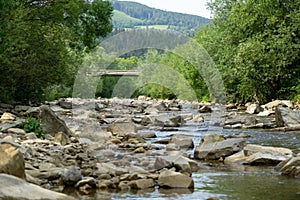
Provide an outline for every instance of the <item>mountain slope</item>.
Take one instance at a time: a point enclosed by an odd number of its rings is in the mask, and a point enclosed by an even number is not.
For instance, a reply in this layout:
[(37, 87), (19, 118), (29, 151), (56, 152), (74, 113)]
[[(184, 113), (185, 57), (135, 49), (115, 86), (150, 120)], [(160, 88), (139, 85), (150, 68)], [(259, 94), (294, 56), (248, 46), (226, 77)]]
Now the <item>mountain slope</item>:
[[(146, 26), (155, 25), (163, 25), (170, 29), (177, 30), (185, 32), (193, 32), (197, 28), (201, 27), (209, 23), (211, 21), (208, 19), (203, 17), (192, 15), (173, 12), (164, 11), (159, 9), (151, 8), (142, 4), (134, 2), (126, 1), (117, 1), (113, 0), (111, 3), (117, 13), (113, 17), (113, 23), (115, 27), (120, 28), (134, 28), (142, 25)], [(120, 12), (122, 12), (122, 19), (122, 23), (120, 20)], [(125, 20), (129, 18), (131, 20)], [(127, 15), (127, 17), (124, 16)]]

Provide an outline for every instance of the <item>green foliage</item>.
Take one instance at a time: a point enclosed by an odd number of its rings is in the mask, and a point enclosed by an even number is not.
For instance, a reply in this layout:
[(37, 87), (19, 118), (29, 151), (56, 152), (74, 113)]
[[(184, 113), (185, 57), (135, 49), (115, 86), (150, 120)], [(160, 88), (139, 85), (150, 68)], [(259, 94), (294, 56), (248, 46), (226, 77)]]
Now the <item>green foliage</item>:
[(300, 76), (299, 58), (300, 50), (300, 37), (299, 22), (300, 13), (299, 9), (300, 1), (256, 0), (237, 1), (223, 0), (212, 0), (209, 5), (213, 12), (214, 16), (212, 25), (198, 31), (195, 37), (200, 44), (206, 49), (213, 58), (222, 74), (227, 91), (228, 97), (231, 101), (244, 102), (257, 100), (262, 103), (278, 98), (288, 98), (291, 94)]
[(197, 28), (199, 28), (209, 23), (211, 21), (203, 17), (192, 15), (164, 11), (162, 10), (151, 8), (142, 4), (134, 2), (124, 1), (112, 1), (112, 6), (114, 7), (115, 11), (114, 15), (112, 19), (115, 28), (133, 28), (142, 26), (150, 28), (156, 27), (163, 28), (158, 25), (162, 25), (167, 28), (173, 30), (179, 31), (186, 34), (193, 34)]
[(44, 136), (45, 132), (40, 128), (41, 124), (38, 122), (37, 122), (35, 118), (31, 117), (27, 117), (26, 120), (25, 124), (23, 129), (27, 132), (34, 132), (37, 137), (40, 138), (44, 138)]
[[(176, 98), (190, 100), (195, 100), (194, 98), (202, 99), (209, 96), (207, 87), (204, 82), (203, 78), (197, 68), (190, 63), (185, 59), (173, 53), (167, 52), (159, 54), (157, 50), (149, 50), (145, 56), (145, 59), (141, 62), (144, 63), (140, 65), (142, 69), (141, 79), (147, 84), (140, 89), (140, 93), (154, 98), (171, 99)], [(184, 46), (176, 51), (187, 51), (188, 47)]]
[(88, 1), (84, 0), (72, 1), (66, 1), (62, 0), (54, 1), (26, 1), (20, 0), (12, 1), (0, 0), (0, 63), (1, 68), (0, 81), (0, 97), (1, 101), (7, 101), (12, 100), (25, 102), (30, 101), (39, 101), (44, 100), (44, 92), (50, 87), (54, 85), (63, 85), (67, 87), (72, 86), (74, 76), (81, 61), (80, 57), (83, 50), (89, 50), (97, 46), (98, 38), (106, 36), (112, 29), (110, 18), (112, 14), (112, 8), (109, 2), (100, 0)]

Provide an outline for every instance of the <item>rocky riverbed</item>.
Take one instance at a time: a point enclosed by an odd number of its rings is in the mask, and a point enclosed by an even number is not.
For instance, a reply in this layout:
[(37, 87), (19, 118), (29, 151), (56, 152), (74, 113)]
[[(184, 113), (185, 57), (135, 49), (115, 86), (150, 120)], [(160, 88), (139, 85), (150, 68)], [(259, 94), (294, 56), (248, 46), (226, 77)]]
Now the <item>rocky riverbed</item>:
[[(208, 168), (211, 163), (224, 163), (229, 166), (233, 165), (264, 165), (273, 166), (284, 175), (295, 177), (300, 177), (299, 145), (291, 149), (280, 147), (263, 146), (256, 144), (249, 144), (248, 139), (249, 135), (241, 133), (229, 135), (223, 135), (222, 128), (239, 129), (267, 129), (271, 131), (281, 131), (300, 130), (300, 115), (294, 104), (289, 101), (275, 101), (265, 105), (250, 104), (243, 107), (235, 105), (222, 106), (209, 103), (190, 102), (177, 100), (155, 100), (144, 97), (137, 99), (62, 99), (37, 106), (30, 106), (1, 104), (0, 145), (0, 199), (58, 199), (89, 198), (93, 197), (97, 191), (121, 192), (153, 190), (157, 188), (168, 190), (175, 188), (193, 190), (194, 186), (193, 173), (200, 173)], [(28, 133), (23, 130), (23, 125), (29, 116), (39, 119), (46, 134), (43, 139), (37, 138), (35, 133)], [(199, 131), (209, 131), (208, 135), (201, 137), (195, 137), (196, 133), (189, 135), (177, 134), (180, 127), (188, 125), (198, 126)], [(154, 140), (158, 131), (163, 132), (175, 132), (167, 137)]]

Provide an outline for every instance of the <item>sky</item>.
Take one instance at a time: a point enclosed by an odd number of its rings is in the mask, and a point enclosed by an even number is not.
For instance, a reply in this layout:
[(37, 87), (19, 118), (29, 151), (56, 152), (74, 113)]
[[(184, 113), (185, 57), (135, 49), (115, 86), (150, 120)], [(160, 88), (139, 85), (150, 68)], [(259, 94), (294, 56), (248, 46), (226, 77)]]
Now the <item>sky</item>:
[(206, 2), (209, 0), (125, 0), (128, 1), (132, 1), (141, 3), (150, 7), (157, 8), (163, 10), (177, 12), (183, 13), (196, 15), (208, 18), (210, 18), (210, 12), (206, 7)]

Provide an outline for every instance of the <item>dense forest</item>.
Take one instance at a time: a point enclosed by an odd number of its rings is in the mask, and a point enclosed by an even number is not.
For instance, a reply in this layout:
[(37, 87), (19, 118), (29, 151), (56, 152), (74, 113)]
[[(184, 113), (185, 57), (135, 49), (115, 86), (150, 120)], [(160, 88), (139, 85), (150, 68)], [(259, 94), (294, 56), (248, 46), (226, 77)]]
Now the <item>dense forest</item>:
[(135, 28), (147, 26), (153, 27), (157, 27), (179, 31), (184, 33), (193, 34), (196, 29), (208, 24), (210, 20), (203, 17), (192, 15), (173, 12), (170, 12), (152, 8), (139, 3), (127, 1), (114, 1), (116, 0), (110, 2), (115, 10), (112, 20), (114, 27), (119, 28)]
[[(34, 1), (20, 0), (12, 1), (0, 0), (0, 64), (1, 68), (0, 79), (0, 102), (21, 102), (50, 100), (62, 97), (72, 96), (72, 89), (78, 69), (83, 67), (100, 66), (108, 60), (110, 69), (141, 69), (149, 72), (153, 71), (153, 64), (167, 67), (150, 77), (140, 77), (148, 82), (135, 90), (133, 96), (146, 95), (155, 98), (189, 98), (189, 94), (185, 93), (187, 86), (191, 87), (199, 100), (214, 100), (207, 79), (213, 80), (213, 76), (203, 77), (203, 71), (207, 71), (205, 62), (198, 62), (204, 70), (198, 70), (200, 66), (195, 66), (191, 59), (199, 54), (191, 43), (177, 46), (173, 51), (151, 48), (145, 48), (119, 55), (98, 45), (108, 36), (113, 37), (113, 15), (123, 19), (124, 24), (131, 20), (134, 25), (143, 24), (163, 25), (166, 21), (171, 25), (193, 29), (197, 23), (201, 26), (208, 22), (204, 19), (181, 14), (169, 14), (165, 11), (155, 10), (139, 4), (127, 2), (94, 0), (67, 1), (63, 0), (53, 1)], [(227, 102), (245, 103), (250, 101), (263, 103), (275, 99), (290, 99), (300, 102), (300, 1), (292, 0), (247, 0), (243, 1), (221, 0), (211, 0), (208, 5), (214, 16), (210, 23), (196, 30), (195, 34), (189, 39), (201, 46), (214, 62), (214, 66), (221, 75), (227, 96)], [(97, 83), (96, 96), (110, 97), (121, 77), (102, 77)], [(157, 43), (163, 41), (173, 45), (172, 40), (168, 41), (169, 31), (159, 30), (161, 37), (156, 37)], [(143, 37), (138, 30), (134, 29), (138, 42), (145, 47), (151, 47)], [(128, 88), (136, 88), (136, 78), (128, 78), (123, 83)], [(155, 30), (146, 30), (149, 37), (155, 37)], [(177, 72), (182, 76), (185, 81), (181, 81), (175, 77)], [(157, 80), (166, 79), (164, 84), (157, 84)], [(129, 44), (124, 42), (118, 44), (120, 48)], [(200, 52), (198, 60), (207, 55)], [(169, 74), (167, 79), (160, 75)], [(126, 37), (120, 41), (127, 41)], [(165, 87), (170, 84), (172, 88)]]

